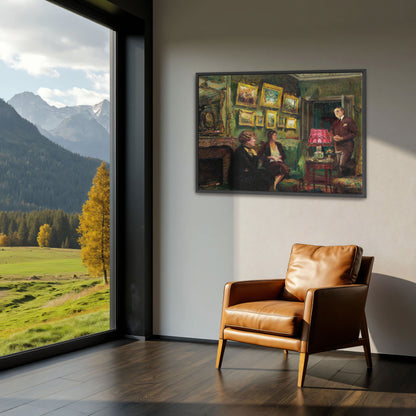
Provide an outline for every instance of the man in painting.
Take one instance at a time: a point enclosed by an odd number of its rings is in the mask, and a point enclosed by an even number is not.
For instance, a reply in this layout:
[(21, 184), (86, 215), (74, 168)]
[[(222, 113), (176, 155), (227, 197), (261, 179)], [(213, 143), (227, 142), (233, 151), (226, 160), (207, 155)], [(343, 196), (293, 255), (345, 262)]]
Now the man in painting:
[(353, 119), (345, 116), (343, 107), (334, 108), (334, 113), (337, 119), (331, 124), (330, 134), (333, 139), (336, 152), (340, 152), (341, 156), (339, 164), (340, 176), (345, 176), (354, 175), (354, 163), (352, 159), (352, 155), (354, 148), (354, 139), (357, 134), (357, 127)]
[(233, 190), (260, 191), (264, 191), (264, 180), (261, 172), (258, 168), (258, 156), (254, 147), (256, 143), (256, 136), (254, 132), (249, 130), (243, 130), (239, 136), (240, 145), (234, 152), (231, 164), (230, 173), (230, 181)]

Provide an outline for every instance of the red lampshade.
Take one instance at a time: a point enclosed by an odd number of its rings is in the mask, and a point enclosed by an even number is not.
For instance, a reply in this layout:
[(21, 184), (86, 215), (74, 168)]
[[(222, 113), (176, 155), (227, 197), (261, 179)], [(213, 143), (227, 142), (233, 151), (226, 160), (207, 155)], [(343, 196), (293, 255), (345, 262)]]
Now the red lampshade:
[(311, 129), (310, 138), (309, 136), (308, 145), (311, 146), (330, 146), (332, 142), (331, 138), (327, 129)]

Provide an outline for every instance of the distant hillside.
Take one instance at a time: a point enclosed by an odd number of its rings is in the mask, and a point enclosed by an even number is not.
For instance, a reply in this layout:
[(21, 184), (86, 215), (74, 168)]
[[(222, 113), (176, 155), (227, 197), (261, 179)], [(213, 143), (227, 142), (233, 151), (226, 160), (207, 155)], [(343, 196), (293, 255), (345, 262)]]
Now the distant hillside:
[(43, 209), (61, 209), (67, 212), (81, 212), (82, 206), (86, 199), (100, 160), (82, 157), (64, 149), (40, 134), (38, 129), (32, 124), (18, 115), (12, 107), (0, 99), (0, 211), (10, 211), (14, 210), (27, 211)]
[(94, 119), (80, 113), (67, 118), (61, 122), (57, 128), (49, 132), (53, 137), (46, 136), (51, 140), (65, 148), (73, 152), (84, 156), (95, 157), (107, 161), (110, 159), (109, 138), (108, 132)]
[(18, 113), (22, 117), (36, 125), (41, 133), (52, 141), (73, 152), (85, 156), (99, 158), (108, 162), (110, 151), (110, 137), (109, 133), (110, 123), (110, 105), (109, 101), (105, 100), (93, 106), (85, 105), (58, 108), (50, 105), (44, 101), (41, 97), (30, 92), (24, 92), (15, 95), (8, 102)]
[(93, 111), (97, 120), (106, 130), (108, 133), (110, 130), (110, 102), (107, 100), (103, 100), (103, 101), (93, 106)]

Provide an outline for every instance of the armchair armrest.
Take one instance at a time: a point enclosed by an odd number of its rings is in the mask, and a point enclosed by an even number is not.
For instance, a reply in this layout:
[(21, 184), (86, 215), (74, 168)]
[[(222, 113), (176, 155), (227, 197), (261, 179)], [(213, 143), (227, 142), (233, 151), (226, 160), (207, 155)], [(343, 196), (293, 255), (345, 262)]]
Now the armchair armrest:
[(321, 288), (314, 288), (307, 291), (305, 303), (301, 351), (310, 353), (345, 347), (349, 344), (354, 344), (358, 339), (359, 334), (365, 314), (364, 310), (367, 296), (368, 286), (361, 284), (353, 284), (340, 286)]
[(246, 302), (268, 300), (277, 299), (284, 286), (285, 280), (283, 279), (272, 279), (268, 280), (261, 280), (239, 281), (226, 283), (224, 290), (223, 308)]
[(283, 279), (271, 279), (269, 280), (261, 280), (239, 281), (226, 283), (224, 289), (222, 315), (220, 329), (220, 341), (223, 337), (224, 325), (224, 309), (231, 306), (241, 303), (255, 301), (268, 300), (277, 299), (284, 286), (285, 280)]

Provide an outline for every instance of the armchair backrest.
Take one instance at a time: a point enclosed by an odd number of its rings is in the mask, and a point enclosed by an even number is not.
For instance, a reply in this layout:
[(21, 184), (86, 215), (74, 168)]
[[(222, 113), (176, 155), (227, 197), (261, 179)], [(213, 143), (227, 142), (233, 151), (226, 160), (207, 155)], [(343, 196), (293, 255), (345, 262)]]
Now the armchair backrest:
[(367, 256), (363, 256), (361, 262), (360, 268), (357, 279), (355, 283), (360, 284), (364, 284), (368, 286), (370, 282), (372, 267), (373, 269), (374, 257)]
[[(312, 288), (336, 286), (355, 283), (359, 274), (362, 256), (362, 248), (355, 245), (337, 246), (321, 246), (302, 244), (294, 244), (290, 258), (283, 291), (282, 298), (286, 300), (301, 301), (305, 300), (307, 290)], [(363, 269), (362, 277), (365, 275), (365, 270)]]

